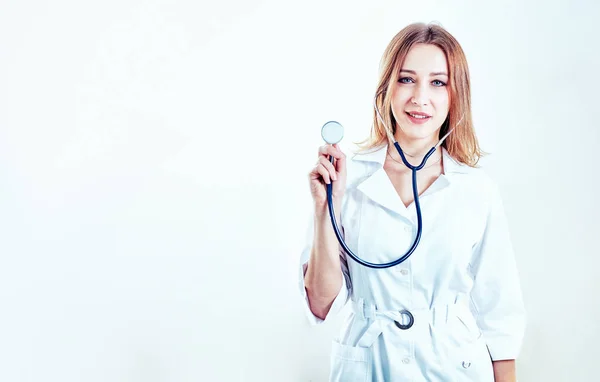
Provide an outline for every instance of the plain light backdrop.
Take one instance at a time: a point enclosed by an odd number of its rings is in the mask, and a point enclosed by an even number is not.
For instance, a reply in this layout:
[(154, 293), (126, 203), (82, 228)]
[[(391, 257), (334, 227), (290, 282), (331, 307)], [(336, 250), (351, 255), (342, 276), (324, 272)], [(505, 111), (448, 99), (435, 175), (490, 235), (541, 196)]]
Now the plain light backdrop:
[(600, 8), (594, 1), (301, 1), (165, 1), (111, 0), (99, 2), (3, 0), (0, 4), (0, 381), (14, 382), (326, 381), (328, 372), (330, 340), (338, 333), (341, 316), (322, 326), (310, 328), (303, 314), (297, 280), (298, 262), (311, 207), (307, 175), (316, 158), (320, 125), (333, 118), (346, 126), (345, 151), (368, 134), (380, 56), (391, 38), (410, 21), (438, 22), (452, 33), (465, 49), (471, 72), (474, 121), (482, 148), (490, 154), (481, 163), (500, 185), (515, 247), (529, 319), (527, 333), (518, 366), (519, 382), (591, 381), (597, 379), (600, 333), (598, 224), (599, 58), (597, 19)]

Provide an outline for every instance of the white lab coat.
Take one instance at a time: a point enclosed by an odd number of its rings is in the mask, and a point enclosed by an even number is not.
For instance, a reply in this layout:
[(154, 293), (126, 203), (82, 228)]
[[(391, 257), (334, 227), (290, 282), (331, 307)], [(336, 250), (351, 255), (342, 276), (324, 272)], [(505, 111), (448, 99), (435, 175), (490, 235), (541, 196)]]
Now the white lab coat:
[[(303, 279), (312, 246), (313, 229), (311, 224), (300, 262), (300, 290), (304, 297), (307, 315), (312, 324), (319, 324), (336, 314), (349, 302), (352, 308), (341, 329), (340, 336), (332, 343), (330, 381), (473, 382), (494, 382), (492, 360), (515, 359), (519, 353), (525, 328), (525, 314), (517, 269), (500, 195), (493, 181), (482, 170), (457, 163), (443, 148), (443, 173), (420, 197), (423, 222), (423, 229), (420, 244), (408, 260), (392, 268), (374, 269), (363, 267), (341, 251), (343, 284), (325, 320), (318, 319), (310, 310)], [(413, 242), (417, 227), (415, 203), (405, 207), (383, 168), (387, 145), (371, 152), (349, 156), (347, 189), (342, 202), (341, 221), (346, 243), (353, 252), (366, 261), (380, 263), (392, 261), (404, 254)], [(409, 317), (398, 312), (403, 309), (409, 310), (414, 318), (414, 325), (406, 330), (399, 329), (395, 323), (406, 324)]]

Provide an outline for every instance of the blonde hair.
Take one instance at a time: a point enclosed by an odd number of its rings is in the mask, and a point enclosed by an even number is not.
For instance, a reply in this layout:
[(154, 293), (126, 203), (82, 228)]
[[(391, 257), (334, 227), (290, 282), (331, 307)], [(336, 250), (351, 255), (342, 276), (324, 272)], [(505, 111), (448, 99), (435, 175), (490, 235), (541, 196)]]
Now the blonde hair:
[(485, 153), (481, 150), (474, 130), (471, 113), (471, 103), (469, 71), (465, 55), (458, 41), (442, 27), (435, 24), (415, 23), (409, 25), (396, 34), (387, 47), (382, 57), (380, 65), (380, 76), (376, 93), (375, 103), (386, 125), (391, 127), (392, 131), (388, 131), (380, 120), (374, 108), (373, 115), (373, 124), (369, 138), (357, 143), (361, 149), (367, 150), (384, 145), (387, 139), (389, 145), (393, 145), (396, 128), (396, 122), (391, 111), (392, 95), (392, 88), (396, 83), (399, 72), (410, 49), (416, 44), (422, 43), (435, 45), (443, 51), (448, 63), (449, 77), (450, 103), (448, 115), (441, 127), (438, 138), (444, 137), (452, 126), (452, 132), (441, 144), (456, 161), (474, 167)]

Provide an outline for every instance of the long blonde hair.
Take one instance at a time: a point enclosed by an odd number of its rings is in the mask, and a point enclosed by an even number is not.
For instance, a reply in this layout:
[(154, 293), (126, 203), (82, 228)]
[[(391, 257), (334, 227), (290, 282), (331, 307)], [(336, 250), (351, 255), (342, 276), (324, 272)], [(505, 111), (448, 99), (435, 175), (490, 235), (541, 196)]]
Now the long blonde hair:
[(440, 139), (453, 127), (452, 133), (445, 139), (442, 145), (454, 159), (471, 167), (475, 167), (479, 160), (485, 153), (481, 150), (474, 130), (471, 113), (470, 76), (465, 55), (458, 41), (442, 27), (435, 24), (415, 23), (409, 25), (396, 34), (387, 47), (382, 57), (380, 65), (380, 76), (377, 88), (375, 102), (386, 125), (391, 127), (392, 131), (388, 131), (378, 118), (377, 111), (373, 110), (373, 124), (370, 137), (358, 143), (360, 149), (367, 150), (382, 146), (387, 139), (389, 145), (393, 144), (393, 139), (396, 129), (396, 122), (393, 116), (391, 107), (392, 99), (392, 88), (396, 83), (399, 72), (408, 53), (412, 46), (419, 43), (430, 44), (437, 46), (444, 52), (448, 65), (449, 74), (450, 104), (448, 115), (439, 132)]

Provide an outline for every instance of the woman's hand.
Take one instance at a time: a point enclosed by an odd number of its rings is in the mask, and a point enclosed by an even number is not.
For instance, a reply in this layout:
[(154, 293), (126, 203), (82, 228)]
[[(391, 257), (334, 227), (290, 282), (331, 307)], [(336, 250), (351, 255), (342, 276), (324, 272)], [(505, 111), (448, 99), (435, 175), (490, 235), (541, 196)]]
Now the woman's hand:
[[(332, 182), (332, 196), (334, 205), (340, 206), (346, 186), (346, 156), (339, 148), (337, 144), (333, 145), (324, 145), (319, 147), (318, 156), (318, 160), (315, 166), (309, 173), (309, 178), (311, 194), (316, 208), (322, 209), (327, 203), (327, 198), (326, 185)], [(333, 156), (335, 165), (329, 161), (329, 155)]]

